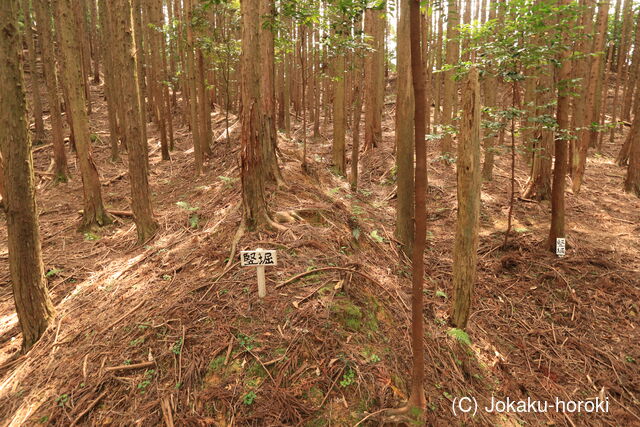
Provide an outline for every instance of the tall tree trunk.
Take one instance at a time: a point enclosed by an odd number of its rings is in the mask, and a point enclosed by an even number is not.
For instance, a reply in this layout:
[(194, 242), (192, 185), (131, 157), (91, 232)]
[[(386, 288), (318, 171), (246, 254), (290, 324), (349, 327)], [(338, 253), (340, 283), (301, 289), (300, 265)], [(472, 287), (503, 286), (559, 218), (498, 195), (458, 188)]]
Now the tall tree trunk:
[(44, 141), (45, 137), (42, 105), (36, 58), (36, 46), (34, 38), (29, 0), (23, 0), (22, 2), (25, 25), (25, 36), (28, 48), (28, 56), (29, 72), (31, 84), (31, 90), (33, 103), (32, 107), (35, 124), (35, 138), (36, 142), (40, 143)]
[(480, 92), (477, 69), (472, 68), (469, 73), (468, 79), (463, 89), (463, 115), (460, 130), (460, 138), (458, 142), (456, 168), (457, 172), (457, 198), (458, 202), (456, 232), (453, 260), (453, 277), (454, 299), (451, 319), (454, 326), (461, 329), (466, 328), (469, 316), (476, 276), (480, 202), (481, 183), (480, 168), (480, 123), (481, 119)]
[(142, 0), (132, 0), (131, 4), (133, 11), (133, 18), (134, 40), (139, 61), (136, 61), (138, 80), (138, 89), (141, 102), (141, 107), (139, 111), (141, 118), (143, 137), (145, 144), (145, 150), (148, 151), (147, 139), (147, 111), (151, 104), (147, 102), (149, 95), (149, 91), (146, 82), (145, 64), (147, 63), (145, 51), (145, 47), (148, 42), (144, 40), (144, 33), (143, 28), (148, 27), (146, 20), (143, 16), (142, 5)]
[(640, 108), (637, 103), (634, 120), (631, 131), (628, 137), (629, 138), (630, 148), (629, 162), (627, 172), (627, 174), (624, 185), (625, 191), (632, 193), (639, 197), (640, 197)]
[(365, 129), (364, 148), (367, 150), (377, 146), (381, 139), (382, 135), (381, 123), (382, 118), (384, 87), (384, 37), (385, 31), (384, 4), (382, 10), (366, 8), (365, 15), (365, 34), (371, 37), (372, 49), (365, 58)]
[(414, 231), (414, 117), (415, 104), (414, 91), (412, 82), (410, 24), (410, 2), (415, 0), (401, 0), (397, 30), (397, 91), (395, 131), (397, 186), (396, 226), (395, 234), (403, 249), (406, 254), (412, 254)]
[(117, 53), (115, 66), (120, 69), (122, 79), (121, 84), (122, 91), (121, 96), (126, 106), (124, 121), (125, 142), (128, 150), (128, 158), (132, 200), (132, 206), (139, 244), (147, 241), (155, 232), (158, 226), (153, 216), (150, 191), (148, 183), (148, 164), (146, 143), (142, 129), (143, 125), (140, 110), (143, 106), (140, 97), (136, 61), (140, 59), (135, 56), (142, 50), (135, 47), (135, 43), (133, 38), (132, 11), (130, 0), (112, 0), (107, 3), (115, 25), (117, 42), (114, 47)]
[(241, 170), (242, 194), (244, 213), (244, 224), (251, 230), (263, 228), (281, 228), (269, 218), (265, 199), (263, 174), (261, 170), (264, 166), (261, 151), (262, 140), (266, 137), (265, 132), (264, 116), (262, 111), (261, 88), (260, 80), (262, 72), (260, 57), (260, 27), (261, 21), (259, 16), (260, 0), (241, 0), (242, 39), (241, 78), (243, 83), (241, 88), (242, 96), (241, 125)]
[[(548, 244), (549, 249), (554, 253), (556, 250), (556, 244), (557, 238), (565, 238), (565, 178), (567, 166), (567, 148), (570, 131), (569, 113), (570, 105), (570, 97), (568, 81), (571, 76), (571, 70), (570, 53), (566, 51), (562, 53), (560, 60), (561, 64), (557, 77), (558, 97), (556, 118), (557, 124), (557, 133), (555, 137), (555, 158), (553, 174), (551, 205), (551, 223)], [(564, 6), (569, 5), (571, 0), (559, 0), (559, 5)], [(567, 45), (569, 40), (566, 32), (563, 36), (563, 44)]]
[(18, 12), (19, 8), (17, 0), (5, 0), (0, 3), (0, 94), (0, 157), (4, 159), (1, 179), (8, 183), (3, 195), (3, 204), (5, 208), (8, 238), (9, 269), (17, 315), (23, 337), (22, 348), (23, 352), (27, 352), (45, 331), (54, 315), (54, 309), (47, 290), (44, 276), (35, 192), (35, 183), (28, 126), (23, 76), (20, 60), (22, 47), (18, 30)]
[(201, 48), (197, 47), (197, 81), (198, 113), (200, 130), (202, 145), (202, 150), (205, 155), (210, 156), (212, 153), (210, 146), (212, 139), (212, 134), (209, 93), (206, 89), (206, 82), (205, 59)]
[(261, 81), (261, 94), (262, 110), (264, 115), (265, 137), (261, 142), (261, 147), (264, 164), (264, 168), (265, 178), (270, 182), (276, 183), (279, 186), (283, 185), (283, 181), (278, 164), (276, 155), (277, 145), (277, 135), (275, 111), (275, 51), (274, 44), (275, 36), (273, 31), (275, 16), (275, 4), (268, 0), (261, 0), (260, 6), (261, 8), (260, 15), (261, 19), (260, 30), (260, 52), (263, 70)]
[[(623, 14), (622, 33), (619, 46), (618, 53), (615, 59), (616, 69), (613, 104), (612, 105), (611, 122), (615, 125), (611, 127), (610, 134), (610, 142), (614, 143), (616, 128), (618, 128), (617, 122), (618, 100), (620, 86), (623, 81), (624, 71), (626, 71), (626, 67), (625, 65), (629, 47), (630, 27), (633, 22), (632, 17), (633, 13), (631, 0), (625, 0)], [(621, 1), (618, 0), (616, 8), (620, 5)]]
[(359, 49), (354, 52), (355, 60), (354, 71), (355, 85), (353, 99), (354, 97), (353, 117), (352, 121), (353, 125), (352, 134), (351, 172), (350, 181), (350, 185), (351, 191), (356, 191), (358, 186), (358, 171), (359, 163), (360, 141), (360, 126), (362, 113), (363, 101), (362, 91), (363, 87), (363, 53)]
[(185, 57), (185, 64), (189, 103), (190, 121), (194, 147), (195, 164), (196, 174), (199, 175), (202, 173), (204, 161), (204, 147), (203, 136), (200, 129), (198, 115), (196, 80), (194, 52), (194, 40), (192, 26), (192, 7), (191, 0), (185, 0), (184, 11), (187, 40), (185, 47), (186, 54)]
[(638, 11), (637, 16), (634, 46), (628, 80), (625, 87), (623, 99), (624, 99), (621, 116), (623, 120), (629, 121), (632, 108), (634, 93), (634, 89), (636, 94), (636, 99), (640, 99), (640, 90), (638, 90), (636, 82), (639, 80), (638, 76), (640, 73), (640, 11)]
[(111, 220), (103, 205), (101, 189), (98, 172), (91, 155), (90, 138), (90, 132), (83, 88), (82, 64), (77, 54), (80, 48), (76, 36), (73, 14), (73, 3), (79, 0), (55, 0), (57, 30), (60, 40), (62, 79), (67, 89), (69, 101), (66, 106), (67, 112), (71, 117), (72, 126), (83, 185), (84, 197), (84, 209), (81, 227), (83, 229), (110, 224)]
[(58, 77), (56, 67), (56, 62), (54, 52), (54, 40), (51, 25), (51, 11), (49, 2), (46, 0), (34, 0), (34, 6), (37, 23), (37, 29), (39, 36), (42, 53), (42, 61), (49, 106), (50, 114), (52, 141), (56, 179), (62, 182), (66, 182), (68, 178), (68, 170), (66, 150), (65, 151), (62, 117), (60, 105)]
[(424, 370), (424, 319), (423, 310), (424, 256), (426, 241), (426, 205), (427, 187), (426, 146), (425, 135), (426, 131), (425, 120), (426, 109), (425, 100), (425, 86), (422, 74), (422, 56), (420, 26), (420, 9), (418, 0), (410, 0), (410, 48), (412, 77), (415, 103), (414, 118), (415, 123), (414, 142), (416, 159), (415, 176), (415, 232), (412, 256), (412, 323), (411, 332), (412, 362), (412, 384), (408, 403), (409, 407), (425, 408), (426, 402), (423, 386)]
[(86, 28), (86, 2), (84, 1), (78, 0), (73, 2), (73, 16), (74, 22), (73, 29), (75, 33), (75, 37), (78, 42), (79, 50), (75, 53), (80, 56), (81, 74), (85, 97), (85, 101), (88, 115), (92, 115), (92, 107), (90, 86), (88, 77), (91, 71), (90, 66), (90, 53), (88, 48), (89, 44), (85, 37), (87, 33)]
[[(539, 200), (546, 200), (550, 198), (551, 192), (551, 177), (552, 155), (553, 131), (538, 123), (534, 128), (533, 137), (533, 157), (531, 168), (530, 179), (523, 193), (524, 198)], [(553, 108), (552, 104), (554, 91), (553, 72), (553, 66), (551, 66), (541, 72), (537, 87), (536, 116), (548, 115), (549, 116), (553, 115)]]
[[(334, 90), (333, 103), (333, 131), (332, 154), (333, 165), (337, 173), (343, 176), (346, 174), (345, 168), (346, 164), (345, 155), (345, 133), (346, 123), (345, 100), (345, 81), (346, 77), (345, 68), (345, 52), (336, 52), (332, 61), (334, 70), (334, 82), (333, 86)], [(340, 26), (338, 26), (338, 36), (342, 38)]]
[[(484, 137), (484, 158), (482, 168), (482, 177), (484, 181), (491, 181), (493, 177), (494, 156), (495, 144), (498, 135), (494, 129), (491, 129)], [(494, 109), (498, 106), (497, 104), (498, 80), (494, 72), (489, 72), (486, 78), (484, 79), (482, 88), (484, 93), (485, 105), (490, 109)], [(494, 20), (497, 16), (497, 9), (499, 6), (495, 0), (490, 0), (488, 20)]]
[(91, 50), (93, 61), (93, 83), (97, 85), (100, 84), (100, 62), (101, 42), (98, 30), (98, 20), (97, 5), (96, 0), (89, 0), (90, 7), (91, 21), (91, 44), (92, 48)]
[[(454, 100), (457, 96), (456, 89), (456, 84), (453, 79), (454, 75), (454, 70), (449, 70), (443, 73), (444, 84), (443, 95), (443, 108), (441, 121), (445, 128), (440, 147), (442, 156), (446, 159), (452, 154), (452, 142), (451, 127), (453, 124), (454, 104)], [(459, 33), (459, 15), (457, 5), (457, 0), (448, 0), (447, 36), (446, 49), (446, 65), (454, 65), (458, 62), (459, 52), (459, 43), (458, 39)]]
[(100, 45), (102, 48), (102, 56), (107, 73), (105, 75), (104, 89), (107, 102), (107, 108), (110, 136), (111, 156), (111, 160), (115, 162), (119, 159), (119, 141), (124, 139), (121, 135), (121, 117), (119, 109), (119, 105), (121, 101), (116, 95), (119, 85), (116, 74), (117, 70), (113, 64), (112, 51), (106, 47), (111, 46), (110, 40), (114, 33), (112, 23), (106, 8), (106, 0), (99, 0), (100, 32)]
[[(584, 116), (577, 143), (577, 153), (574, 152), (574, 156), (572, 175), (572, 188), (574, 193), (578, 193), (581, 186), (584, 174), (590, 139), (591, 139), (590, 130), (595, 117), (596, 95), (598, 81), (600, 74), (600, 67), (602, 59), (602, 55), (597, 55), (591, 59), (588, 83), (586, 95)], [(609, 2), (604, 1), (599, 4), (596, 33), (593, 52), (599, 52), (603, 51), (608, 15)]]
[(153, 110), (160, 133), (161, 150), (162, 160), (170, 160), (169, 148), (169, 144), (167, 132), (167, 121), (171, 121), (171, 117), (167, 114), (164, 90), (166, 78), (164, 71), (163, 58), (164, 34), (160, 32), (163, 26), (161, 4), (162, 0), (145, 0), (144, 5), (148, 23), (146, 27), (146, 37), (150, 61), (148, 65), (149, 89), (153, 101), (151, 107)]

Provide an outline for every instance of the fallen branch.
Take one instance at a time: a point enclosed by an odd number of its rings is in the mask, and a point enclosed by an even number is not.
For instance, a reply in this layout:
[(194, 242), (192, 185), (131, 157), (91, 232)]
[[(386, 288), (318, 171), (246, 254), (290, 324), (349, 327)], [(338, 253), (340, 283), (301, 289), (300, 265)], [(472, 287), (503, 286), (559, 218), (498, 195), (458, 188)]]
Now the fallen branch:
[(168, 396), (165, 396), (161, 399), (160, 404), (163, 416), (163, 418), (167, 427), (174, 427), (175, 424), (174, 424), (172, 412)]
[(106, 368), (105, 371), (106, 372), (122, 371), (139, 369), (151, 367), (155, 366), (155, 362), (153, 361), (147, 361), (149, 362), (144, 362), (135, 364), (125, 365), (120, 365)]
[(94, 408), (97, 404), (107, 393), (106, 389), (93, 401), (89, 404), (87, 408), (80, 413), (72, 422), (69, 426), (74, 426), (86, 415)]
[(112, 215), (122, 217), (133, 217), (134, 215), (132, 211), (128, 211), (112, 210), (107, 211)]

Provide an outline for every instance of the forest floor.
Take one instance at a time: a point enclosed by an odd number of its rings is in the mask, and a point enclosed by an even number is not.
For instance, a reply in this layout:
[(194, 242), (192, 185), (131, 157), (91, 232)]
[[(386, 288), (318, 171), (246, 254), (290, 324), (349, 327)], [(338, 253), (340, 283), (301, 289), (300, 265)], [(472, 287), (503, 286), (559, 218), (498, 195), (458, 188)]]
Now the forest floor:
[[(50, 149), (34, 149), (45, 270), (57, 312), (51, 328), (26, 356), (19, 356), (20, 336), (12, 300), (7, 261), (6, 226), (0, 233), (0, 426), (36, 425), (257, 425), (352, 426), (379, 409), (400, 406), (407, 396), (411, 357), (409, 342), (410, 269), (398, 253), (394, 239), (393, 104), (387, 104), (382, 145), (362, 157), (359, 190), (354, 193), (330, 168), (330, 125), (319, 138), (309, 138), (309, 173), (300, 170), (301, 130), (297, 122), (291, 139), (280, 136), (281, 162), (286, 188), (268, 190), (268, 204), (273, 211), (295, 212), (299, 218), (280, 233), (245, 232), (237, 249), (277, 248), (279, 266), (267, 269), (268, 296), (257, 300), (255, 270), (238, 266), (237, 254), (226, 269), (232, 241), (241, 221), (238, 138), (216, 144), (203, 176), (195, 177), (189, 131), (176, 123), (176, 148), (169, 163), (161, 161), (156, 126), (149, 125), (151, 183), (160, 230), (152, 240), (138, 247), (132, 218), (117, 217), (114, 224), (90, 233), (77, 232), (83, 191), (74, 156), (71, 161), (72, 180), (65, 184), (55, 184), (46, 172), (50, 164)], [(568, 256), (559, 259), (545, 249), (550, 216), (549, 202), (515, 201), (513, 232), (508, 247), (502, 249), (509, 199), (509, 160), (506, 151), (498, 156), (493, 181), (483, 184), (478, 279), (467, 339), (449, 334), (452, 254), (456, 216), (455, 168), (436, 161), (437, 141), (430, 141), (427, 269), (425, 291), (427, 425), (640, 425), (640, 200), (621, 191), (624, 171), (613, 162), (621, 141), (590, 158), (582, 193), (567, 196)], [(126, 161), (110, 162), (105, 105), (100, 98), (92, 113), (93, 155), (100, 172), (105, 203), (111, 211), (130, 210)], [(549, 401), (609, 398), (608, 414), (537, 413), (499, 414), (482, 411), (492, 397)], [(475, 416), (452, 413), (452, 399), (475, 396), (481, 407)], [(358, 425), (399, 424), (380, 411)], [(529, 168), (518, 155), (517, 188), (523, 189)], [(93, 87), (95, 101), (101, 88)]]

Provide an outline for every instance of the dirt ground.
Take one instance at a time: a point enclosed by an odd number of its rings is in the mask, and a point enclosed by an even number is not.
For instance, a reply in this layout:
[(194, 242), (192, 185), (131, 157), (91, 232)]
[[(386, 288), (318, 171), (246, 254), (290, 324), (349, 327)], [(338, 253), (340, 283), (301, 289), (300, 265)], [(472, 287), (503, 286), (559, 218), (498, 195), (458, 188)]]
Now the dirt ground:
[[(189, 132), (176, 115), (176, 148), (169, 163), (161, 161), (156, 126), (149, 125), (151, 176), (155, 212), (161, 227), (155, 238), (139, 247), (131, 217), (117, 217), (114, 224), (89, 234), (76, 231), (83, 197), (78, 169), (71, 155), (72, 180), (64, 185), (52, 182), (49, 146), (34, 151), (45, 267), (57, 314), (52, 326), (27, 356), (19, 356), (20, 337), (11, 294), (7, 261), (6, 227), (0, 227), (0, 421), (3, 426), (34, 425), (270, 425), (337, 426), (402, 424), (379, 410), (400, 406), (408, 391), (410, 356), (409, 338), (410, 270), (394, 242), (393, 103), (386, 106), (382, 146), (362, 156), (359, 191), (353, 193), (330, 169), (330, 126), (308, 141), (310, 169), (305, 175), (300, 168), (302, 130), (297, 123), (290, 139), (280, 135), (281, 161), (286, 187), (268, 189), (270, 210), (295, 214), (283, 233), (245, 232), (236, 249), (277, 248), (279, 266), (267, 269), (268, 295), (262, 302), (257, 299), (255, 271), (238, 266), (237, 254), (229, 261), (231, 246), (241, 221), (238, 141), (216, 143), (203, 175), (195, 177)], [(455, 168), (437, 161), (437, 141), (430, 142), (427, 270), (425, 292), (427, 425), (640, 425), (640, 200), (621, 191), (625, 171), (613, 162), (622, 139), (590, 158), (581, 194), (567, 194), (567, 256), (560, 259), (544, 250), (550, 219), (549, 202), (515, 201), (513, 233), (507, 248), (502, 248), (508, 208), (509, 166), (506, 151), (498, 155), (493, 181), (483, 184), (478, 279), (467, 339), (451, 334), (447, 322), (450, 305), (452, 253), (456, 215)], [(105, 106), (95, 85), (92, 123), (94, 158), (99, 169), (105, 202), (112, 211), (129, 211), (130, 199), (126, 161), (110, 162)], [(544, 413), (498, 414), (479, 410), (475, 416), (451, 412), (453, 400), (473, 396), (482, 407), (495, 399), (572, 400), (609, 399), (608, 414)], [(517, 189), (525, 187), (528, 169), (523, 156), (518, 156)]]

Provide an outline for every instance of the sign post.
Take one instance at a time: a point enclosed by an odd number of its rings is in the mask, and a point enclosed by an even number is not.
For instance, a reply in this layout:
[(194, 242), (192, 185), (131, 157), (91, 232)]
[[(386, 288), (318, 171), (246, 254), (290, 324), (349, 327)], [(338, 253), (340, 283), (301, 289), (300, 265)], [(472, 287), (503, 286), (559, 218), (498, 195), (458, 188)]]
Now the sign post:
[(564, 238), (557, 238), (556, 241), (556, 255), (559, 257), (564, 257), (566, 254), (566, 239)]
[(259, 298), (264, 298), (266, 295), (266, 289), (265, 266), (277, 266), (277, 259), (276, 250), (265, 250), (261, 248), (258, 248), (253, 251), (240, 251), (241, 265), (244, 266), (256, 267), (258, 286), (258, 294)]

